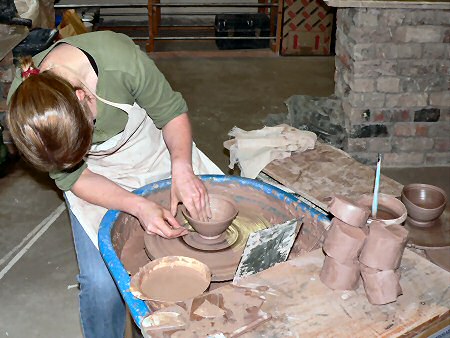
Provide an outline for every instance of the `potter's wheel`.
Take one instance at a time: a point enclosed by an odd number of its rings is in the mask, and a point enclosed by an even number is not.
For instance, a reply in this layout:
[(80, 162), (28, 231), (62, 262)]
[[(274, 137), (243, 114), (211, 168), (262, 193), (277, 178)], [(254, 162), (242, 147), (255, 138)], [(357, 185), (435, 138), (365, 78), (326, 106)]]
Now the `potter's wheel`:
[(407, 219), (404, 224), (405, 228), (409, 231), (409, 244), (411, 244), (418, 248), (426, 249), (429, 248), (443, 248), (450, 247), (450, 209), (448, 206), (443, 213), (437, 221), (435, 225), (428, 227), (419, 227), (409, 224)]
[[(212, 281), (223, 281), (232, 280), (246, 244), (249, 234), (258, 230), (264, 229), (272, 225), (268, 221), (256, 213), (243, 210), (239, 210), (239, 214), (224, 234), (217, 239), (209, 240), (201, 238), (196, 232), (190, 231), (188, 235), (173, 239), (166, 239), (159, 236), (145, 235), (145, 245), (148, 256), (152, 260), (166, 256), (171, 256), (176, 255), (194, 258), (204, 263), (210, 268), (212, 275)], [(177, 220), (184, 226), (189, 227), (187, 222), (178, 212)]]
[(217, 251), (225, 249), (233, 245), (237, 241), (239, 237), (239, 233), (238, 229), (235, 225), (231, 225), (227, 230), (216, 238), (210, 239), (206, 239), (201, 236), (195, 231), (189, 231), (188, 235), (181, 237), (184, 242), (189, 246), (195, 249), (203, 251)]

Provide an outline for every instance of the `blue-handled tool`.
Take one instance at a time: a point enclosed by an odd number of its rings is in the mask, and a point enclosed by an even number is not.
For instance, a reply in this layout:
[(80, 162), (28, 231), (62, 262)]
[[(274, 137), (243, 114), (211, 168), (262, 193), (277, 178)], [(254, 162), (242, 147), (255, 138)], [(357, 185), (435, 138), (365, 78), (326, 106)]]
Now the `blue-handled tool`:
[(373, 197), (372, 206), (372, 218), (376, 218), (378, 206), (378, 197), (380, 180), (381, 160), (381, 155), (379, 152), (377, 163), (375, 180)]

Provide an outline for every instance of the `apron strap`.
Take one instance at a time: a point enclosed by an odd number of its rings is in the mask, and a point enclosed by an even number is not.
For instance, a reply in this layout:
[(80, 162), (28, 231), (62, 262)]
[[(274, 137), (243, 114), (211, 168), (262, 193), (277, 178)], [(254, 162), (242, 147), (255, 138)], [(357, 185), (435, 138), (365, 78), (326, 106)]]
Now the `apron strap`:
[(121, 103), (113, 102), (106, 99), (102, 98), (96, 94), (95, 90), (92, 90), (77, 73), (71, 68), (61, 64), (53, 64), (46, 70), (50, 70), (59, 67), (67, 70), (75, 76), (87, 90), (99, 100), (104, 103), (108, 105), (112, 106), (127, 112), (130, 107), (132, 107), (132, 105)]
[(106, 99), (102, 98), (95, 93), (90, 90), (90, 89), (86, 87), (97, 99), (106, 104), (111, 106), (115, 107), (124, 111), (128, 111), (129, 108), (132, 107), (131, 105), (127, 104), (113, 102)]

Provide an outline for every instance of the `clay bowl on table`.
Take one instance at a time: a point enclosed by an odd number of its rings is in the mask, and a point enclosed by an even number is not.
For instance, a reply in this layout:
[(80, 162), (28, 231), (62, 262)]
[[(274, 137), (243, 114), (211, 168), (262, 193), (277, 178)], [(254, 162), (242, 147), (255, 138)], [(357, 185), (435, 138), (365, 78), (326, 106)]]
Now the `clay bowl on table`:
[(439, 217), (440, 217), (444, 210), (447, 202), (447, 194), (440, 188), (432, 185), (424, 184), (411, 184), (404, 186), (401, 196), (402, 201), (406, 207), (408, 214), (408, 223), (420, 227), (427, 227), (432, 226)]
[(221, 195), (209, 194), (209, 198), (212, 217), (206, 221), (197, 220), (192, 218), (189, 212), (184, 205), (180, 208), (183, 214), (189, 223), (200, 236), (206, 239), (214, 239), (219, 237), (231, 224), (237, 215), (238, 211), (236, 204), (230, 199)]
[[(407, 216), (407, 210), (404, 204), (398, 199), (392, 195), (384, 194), (380, 193), (378, 196), (378, 203), (377, 214), (375, 219), (385, 224), (385, 225), (402, 224), (405, 220)], [(358, 203), (366, 207), (371, 211), (373, 199), (373, 194), (368, 194), (362, 196), (358, 201)], [(371, 214), (369, 217), (369, 221), (375, 220), (374, 219)]]

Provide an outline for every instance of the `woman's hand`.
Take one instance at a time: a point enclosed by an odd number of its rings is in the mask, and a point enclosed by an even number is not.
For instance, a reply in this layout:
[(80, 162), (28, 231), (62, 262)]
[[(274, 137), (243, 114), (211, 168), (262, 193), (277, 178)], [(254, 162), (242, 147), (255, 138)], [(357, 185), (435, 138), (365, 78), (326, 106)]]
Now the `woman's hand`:
[[(120, 210), (137, 217), (145, 231), (150, 234), (157, 234), (166, 238), (173, 238), (187, 234), (187, 230), (181, 226), (168, 210), (144, 197), (136, 195), (124, 189), (105, 177), (95, 173), (86, 168), (72, 188), (72, 192), (79, 197), (90, 203), (98, 205), (107, 209)], [(92, 189), (93, 185), (97, 189)]]
[(185, 206), (193, 218), (206, 221), (208, 217), (211, 217), (211, 213), (207, 191), (202, 181), (194, 174), (192, 166), (192, 134), (189, 119), (186, 112), (173, 119), (162, 128), (163, 136), (171, 156), (172, 168), (171, 205), (171, 211), (172, 215), (176, 215), (178, 203), (182, 202)]
[(208, 194), (203, 183), (192, 171), (192, 169), (186, 168), (184, 170), (180, 168), (173, 168), (172, 173), (171, 200), (171, 211), (172, 215), (176, 215), (178, 203), (182, 202), (193, 218), (204, 221), (211, 217), (211, 213)]
[(139, 220), (144, 230), (149, 234), (156, 234), (166, 238), (172, 238), (182, 236), (188, 233), (187, 229), (183, 228), (168, 210), (153, 202), (146, 199), (143, 199), (138, 206), (136, 216)]

